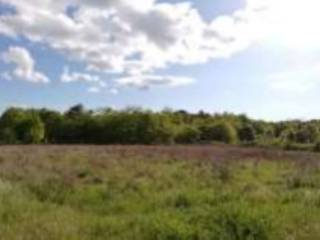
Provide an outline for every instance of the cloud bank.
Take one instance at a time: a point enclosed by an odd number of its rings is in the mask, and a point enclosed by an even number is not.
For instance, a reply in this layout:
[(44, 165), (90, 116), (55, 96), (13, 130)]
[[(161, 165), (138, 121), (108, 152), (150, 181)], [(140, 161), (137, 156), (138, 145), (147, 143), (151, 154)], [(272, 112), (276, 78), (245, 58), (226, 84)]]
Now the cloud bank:
[[(0, 2), (14, 9), (11, 13), (0, 15), (0, 34), (13, 37), (24, 37), (35, 43), (42, 43), (57, 51), (64, 53), (69, 59), (85, 63), (87, 71), (102, 73), (112, 73), (126, 76), (116, 81), (124, 85), (138, 86), (145, 85), (158, 85), (162, 84), (174, 86), (179, 84), (173, 84), (175, 78), (180, 82), (190, 83), (192, 81), (181, 81), (181, 77), (167, 77), (155, 76), (156, 70), (165, 69), (173, 65), (183, 65), (204, 63), (211, 59), (228, 57), (246, 48), (253, 39), (247, 32), (247, 9), (230, 16), (221, 16), (210, 22), (206, 22), (198, 11), (190, 2), (174, 3), (159, 3), (153, 0), (50, 0), (0, 0)], [(90, 80), (88, 76), (70, 76), (77, 79), (83, 78)]]
[[(271, 28), (277, 25), (270, 16), (274, 17), (277, 22), (283, 21), (283, 13), (278, 13), (282, 6), (279, 1), (271, 0), (247, 0), (247, 6), (231, 14), (218, 16), (210, 21), (206, 21), (190, 1), (177, 3), (159, 2), (155, 0), (25, 0), (0, 0), (0, 4), (5, 5), (13, 10), (0, 15), (0, 34), (14, 38), (23, 37), (34, 43), (44, 44), (54, 50), (64, 54), (68, 59), (85, 65), (84, 73), (79, 74), (63, 72), (61, 78), (63, 82), (83, 81), (88, 82), (100, 82), (96, 74), (115, 74), (115, 83), (121, 86), (129, 86), (143, 88), (162, 85), (169, 86), (177, 86), (193, 83), (190, 79), (180, 76), (162, 76), (157, 74), (158, 70), (167, 69), (174, 65), (185, 65), (205, 63), (212, 59), (227, 58), (247, 48), (260, 39), (270, 34)], [(40, 82), (48, 81), (44, 74), (32, 71), (34, 62), (30, 61), (32, 66), (27, 69), (17, 68), (14, 74), (17, 77)], [(20, 55), (28, 55), (20, 51)], [(277, 32), (283, 32), (281, 27)], [(17, 65), (22, 63), (15, 61)]]

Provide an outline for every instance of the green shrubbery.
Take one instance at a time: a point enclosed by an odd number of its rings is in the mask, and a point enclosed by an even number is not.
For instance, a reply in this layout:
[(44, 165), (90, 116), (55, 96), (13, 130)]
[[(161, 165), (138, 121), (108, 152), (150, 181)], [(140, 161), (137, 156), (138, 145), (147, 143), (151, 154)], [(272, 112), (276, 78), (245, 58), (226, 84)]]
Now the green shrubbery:
[(4, 112), (0, 118), (0, 144), (35, 144), (39, 143), (66, 144), (189, 144), (205, 144), (216, 143), (237, 144), (253, 146), (274, 147), (290, 150), (318, 150), (317, 146), (320, 136), (319, 132), (320, 126), (320, 121), (303, 122), (299, 121), (291, 121), (274, 123), (252, 120), (243, 115), (223, 114), (212, 115), (204, 112), (194, 113), (189, 113), (185, 111), (177, 111), (167, 110), (156, 112), (135, 108), (129, 108), (122, 110), (105, 109), (97, 111), (86, 110), (82, 105), (76, 105), (64, 113), (42, 109), (38, 110), (30, 109), (11, 108)]
[(199, 143), (201, 135), (201, 133), (199, 129), (195, 127), (187, 125), (180, 127), (177, 134), (176, 133), (175, 141), (176, 143), (185, 144), (192, 144)]
[(25, 143), (27, 144), (40, 143), (44, 140), (45, 134), (45, 126), (39, 114), (35, 110), (25, 111), (18, 109), (12, 108), (5, 112), (2, 116), (0, 120), (0, 142), (5, 143), (13, 144), (18, 143)]
[(212, 135), (212, 140), (224, 143), (233, 144), (237, 143), (238, 139), (237, 133), (236, 130), (230, 123), (226, 122), (221, 122), (212, 126), (210, 130)]

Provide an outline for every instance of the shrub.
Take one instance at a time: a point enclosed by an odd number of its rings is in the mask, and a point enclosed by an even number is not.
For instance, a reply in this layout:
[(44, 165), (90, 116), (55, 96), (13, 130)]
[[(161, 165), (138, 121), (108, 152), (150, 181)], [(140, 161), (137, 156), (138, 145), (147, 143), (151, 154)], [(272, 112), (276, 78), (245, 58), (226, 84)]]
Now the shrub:
[(247, 142), (254, 142), (256, 138), (255, 136), (256, 134), (254, 128), (250, 125), (246, 125), (242, 127), (241, 127), (238, 132), (239, 138), (241, 141), (249, 143)]
[(237, 133), (234, 127), (229, 123), (225, 122), (220, 122), (222, 123), (218, 123), (212, 126), (211, 130), (212, 138), (213, 136), (212, 140), (215, 141), (226, 143), (234, 144), (235, 143), (238, 141), (237, 134)]
[(283, 147), (285, 149), (283, 150), (296, 151), (311, 151), (313, 147), (313, 145), (309, 144), (296, 143), (288, 142), (286, 143), (285, 143)]
[(3, 144), (13, 144), (17, 143), (17, 138), (15, 133), (13, 129), (9, 128), (5, 128), (0, 131), (0, 143)]
[(179, 129), (178, 133), (175, 139), (175, 143), (190, 144), (199, 142), (200, 138), (200, 132), (197, 128), (190, 126), (184, 126), (180, 129)]
[(0, 120), (0, 141), (4, 143), (24, 143), (28, 144), (35, 143), (40, 143), (43, 141), (45, 134), (45, 127), (38, 113), (38, 112), (32, 110), (26, 111), (28, 110), (16, 109), (13, 108), (6, 111), (2, 116)]
[(40, 143), (43, 141), (45, 134), (45, 130), (44, 125), (38, 114), (34, 113), (30, 113), (23, 122), (19, 125), (19, 129), (21, 130), (21, 140), (23, 143), (32, 144)]
[(320, 152), (320, 142), (318, 142), (314, 144), (314, 146), (313, 150), (316, 152)]

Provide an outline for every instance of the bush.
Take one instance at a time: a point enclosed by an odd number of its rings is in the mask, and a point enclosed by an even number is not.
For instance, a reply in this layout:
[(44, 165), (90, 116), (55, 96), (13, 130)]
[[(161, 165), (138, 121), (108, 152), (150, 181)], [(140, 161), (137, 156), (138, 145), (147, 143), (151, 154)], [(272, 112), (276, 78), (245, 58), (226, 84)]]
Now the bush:
[(221, 122), (219, 123), (205, 126), (201, 128), (201, 139), (205, 141), (214, 141), (232, 144), (236, 143), (238, 140), (238, 138), (236, 130), (230, 123), (226, 122)]
[(316, 142), (318, 143), (315, 143), (313, 150), (316, 152), (320, 152), (320, 142)]
[(200, 132), (197, 128), (190, 126), (184, 126), (180, 129), (179, 129), (178, 133), (175, 139), (176, 144), (177, 143), (186, 144), (190, 144), (199, 142), (200, 138)]
[(305, 144), (297, 143), (287, 142), (289, 143), (285, 143), (284, 147), (283, 145), (284, 150), (295, 151), (311, 151), (313, 147), (313, 145), (309, 144)]
[(240, 128), (238, 132), (239, 138), (242, 141), (248, 143), (254, 142), (256, 138), (255, 136), (256, 134), (254, 128), (250, 125), (246, 125), (241, 128)]
[(6, 111), (2, 116), (0, 120), (0, 142), (9, 144), (12, 143), (24, 143), (29, 144), (36, 143), (40, 143), (43, 141), (45, 134), (45, 127), (42, 121), (38, 112), (31, 110), (25, 110), (12, 108)]
[(30, 113), (23, 122), (19, 125), (19, 129), (21, 130), (21, 141), (24, 143), (30, 144), (34, 144), (41, 143), (43, 140), (45, 136), (45, 128), (43, 123), (38, 114), (34, 113)]
[(5, 128), (0, 131), (0, 143), (3, 144), (13, 144), (17, 143), (17, 138), (15, 133), (13, 129), (9, 128)]

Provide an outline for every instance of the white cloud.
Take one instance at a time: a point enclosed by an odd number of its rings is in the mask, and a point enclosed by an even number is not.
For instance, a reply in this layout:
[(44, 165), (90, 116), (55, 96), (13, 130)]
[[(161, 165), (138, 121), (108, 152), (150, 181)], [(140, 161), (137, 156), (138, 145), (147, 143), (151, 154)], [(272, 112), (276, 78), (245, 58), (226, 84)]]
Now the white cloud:
[(116, 95), (120, 92), (119, 91), (117, 88), (112, 88), (109, 90), (111, 94)]
[[(84, 63), (88, 71), (96, 71), (100, 74), (112, 72), (127, 77), (123, 78), (133, 86), (146, 84), (157, 85), (154, 81), (164, 77), (157, 76), (157, 70), (168, 68), (173, 65), (183, 65), (205, 63), (212, 59), (231, 57), (235, 54), (246, 49), (256, 42), (275, 42), (280, 43), (284, 46), (320, 46), (320, 31), (315, 27), (320, 18), (318, 12), (320, 5), (318, 0), (295, 1), (289, 0), (247, 0), (247, 6), (231, 14), (218, 16), (211, 21), (206, 21), (192, 4), (192, 0), (178, 3), (161, 2), (153, 0), (0, 0), (3, 3), (15, 8), (15, 14), (0, 15), (0, 34), (12, 37), (24, 37), (33, 42), (45, 44), (55, 50), (63, 53), (72, 61)], [(86, 81), (93, 76), (71, 75), (70, 79), (81, 79)], [(137, 76), (152, 76), (153, 81), (137, 81)], [(72, 14), (67, 11), (72, 8)]]
[(302, 95), (316, 88), (315, 87), (320, 85), (320, 65), (313, 65), (309, 66), (305, 66), (277, 73), (270, 75), (268, 79), (269, 81), (269, 85), (272, 90), (287, 93), (294, 94), (298, 94)]
[(309, 49), (320, 48), (320, 30), (316, 26), (320, 19), (319, 11), (320, 3), (318, 0), (293, 0), (248, 0), (248, 9), (258, 9), (257, 13), (254, 19), (256, 21), (251, 21), (252, 31), (263, 33), (262, 34), (264, 38), (263, 40), (282, 47), (294, 49)]
[(93, 87), (89, 87), (88, 90), (89, 93), (94, 93), (94, 94), (103, 92), (102, 91), (102, 90), (106, 89), (108, 91), (104, 91), (104, 92), (109, 93), (115, 95), (116, 95), (120, 92), (119, 91), (118, 89), (113, 87), (111, 88), (107, 88), (107, 86), (91, 86)]
[(28, 50), (24, 48), (18, 47), (10, 47), (7, 52), (4, 52), (1, 57), (4, 62), (8, 64), (12, 64), (14, 65), (14, 69), (10, 72), (5, 72), (4, 75), (8, 80), (16, 78), (22, 80), (31, 82), (36, 83), (47, 83), (49, 82), (49, 78), (45, 75), (42, 73), (35, 70), (35, 62)]
[(93, 75), (86, 73), (73, 72), (71, 73), (68, 67), (65, 67), (63, 72), (61, 76), (61, 82), (69, 83), (74, 82), (81, 82), (96, 83), (101, 81), (100, 77), (96, 75)]
[(98, 93), (102, 90), (98, 87), (93, 86), (93, 87), (88, 88), (88, 92), (91, 93)]
[[(88, 69), (104, 73), (110, 72), (128, 76), (128, 79), (133, 79), (135, 75), (151, 75), (155, 76), (158, 69), (168, 68), (173, 64), (185, 65), (187, 64), (204, 63), (211, 59), (228, 57), (246, 48), (254, 41), (256, 36), (249, 33), (248, 17), (252, 11), (247, 9), (236, 12), (232, 15), (219, 17), (210, 21), (206, 21), (190, 2), (176, 3), (161, 3), (154, 0), (26, 0), (0, 0), (2, 2), (10, 5), (16, 9), (16, 14), (0, 16), (0, 34), (22, 36), (34, 42), (43, 43), (50, 47), (63, 53), (69, 58), (86, 64)], [(67, 11), (71, 6), (74, 10), (70, 16)]]
[(69, 67), (65, 67), (63, 72), (60, 78), (61, 82), (66, 83), (74, 83), (81, 82), (86, 83), (91, 85), (88, 89), (89, 94), (90, 93), (99, 93), (104, 89), (108, 87), (107, 83), (106, 82), (102, 80), (100, 76), (88, 73), (78, 72), (70, 72)]
[(121, 78), (117, 79), (116, 82), (120, 86), (133, 87), (142, 89), (146, 89), (152, 86), (167, 86), (174, 87), (192, 84), (194, 81), (193, 79), (185, 77), (168, 76), (148, 75), (136, 75), (138, 76), (133, 76)]

